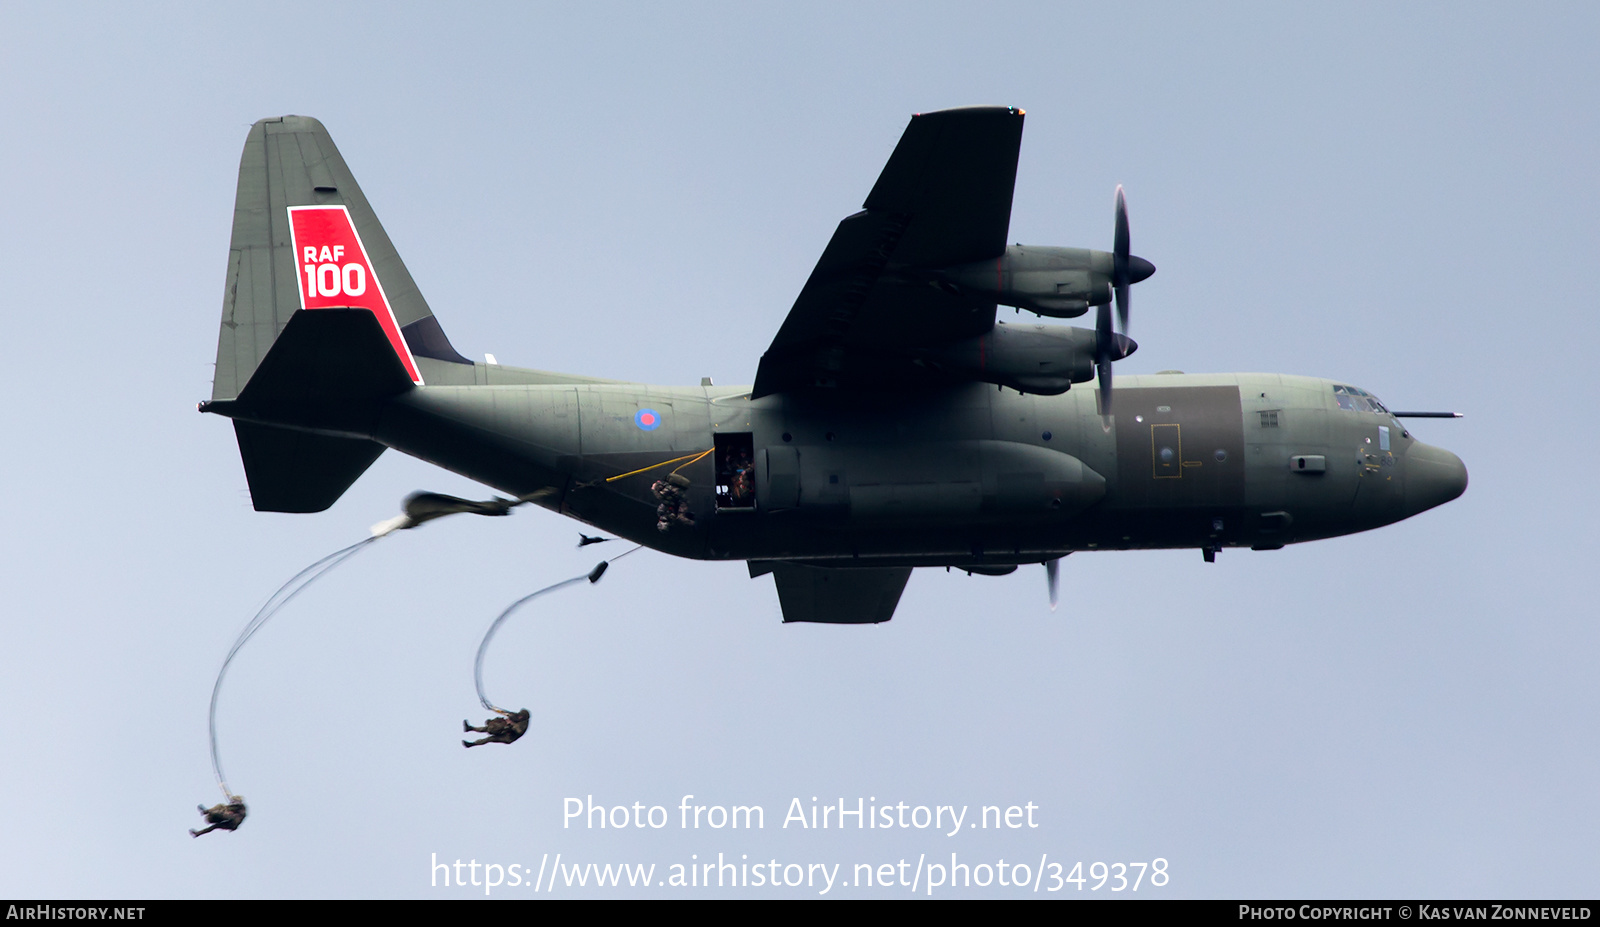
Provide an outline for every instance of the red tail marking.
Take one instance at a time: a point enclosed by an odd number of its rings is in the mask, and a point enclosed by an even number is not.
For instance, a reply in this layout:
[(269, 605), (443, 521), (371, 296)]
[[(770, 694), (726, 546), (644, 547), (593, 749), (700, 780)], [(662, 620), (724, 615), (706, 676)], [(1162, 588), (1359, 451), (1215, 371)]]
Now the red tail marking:
[(412, 380), (421, 386), (423, 380), (368, 256), (345, 207), (340, 206), (293, 206), (288, 208), (291, 228), (291, 240), (302, 307), (307, 310), (335, 307), (364, 307), (373, 313)]

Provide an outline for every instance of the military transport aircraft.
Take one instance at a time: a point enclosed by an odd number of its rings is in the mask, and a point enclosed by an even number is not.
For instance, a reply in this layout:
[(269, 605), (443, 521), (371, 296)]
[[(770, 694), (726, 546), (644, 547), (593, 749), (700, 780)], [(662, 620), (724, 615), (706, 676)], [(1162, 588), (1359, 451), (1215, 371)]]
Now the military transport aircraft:
[[(1006, 107), (972, 107), (914, 115), (861, 210), (842, 220), (747, 386), (653, 386), (473, 362), (454, 350), (324, 127), (315, 119), (288, 115), (255, 123), (242, 153), (212, 400), (199, 409), (231, 418), (256, 510), (311, 513), (326, 509), (389, 447), (671, 555), (747, 562), (751, 576), (774, 574), (785, 622), (871, 623), (890, 620), (913, 567), (942, 566), (1001, 576), (1024, 564), (1044, 563), (1054, 604), (1058, 560), (1073, 551), (1176, 548), (1264, 550), (1388, 525), (1462, 495), (1468, 474), (1455, 454), (1420, 442), (1368, 391), (1325, 379), (1271, 374), (1158, 374), (1113, 380), (1112, 365), (1137, 347), (1127, 336), (1129, 288), (1156, 269), (1132, 253), (1122, 189), (1115, 198), (1113, 251), (1006, 245), (1024, 112)], [(996, 321), (998, 304), (1060, 319), (1097, 311), (1094, 329)]]

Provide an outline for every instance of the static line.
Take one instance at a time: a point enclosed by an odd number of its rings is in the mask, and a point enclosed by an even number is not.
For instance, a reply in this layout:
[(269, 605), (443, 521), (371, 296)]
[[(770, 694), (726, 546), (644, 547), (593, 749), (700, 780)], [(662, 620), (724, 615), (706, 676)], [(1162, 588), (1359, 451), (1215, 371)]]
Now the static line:
[(675, 463), (683, 462), (682, 466), (674, 469), (674, 473), (683, 466), (687, 466), (701, 459), (711, 453), (716, 448), (712, 448), (705, 451), (686, 455), (657, 463), (638, 469), (606, 478), (602, 481), (591, 481), (588, 485), (598, 485), (602, 483), (609, 483)]
[(319, 578), (379, 538), (370, 537), (324, 557), (294, 575), (275, 592), (245, 626), (224, 659), (214, 684), (209, 711), (209, 731), (211, 758), (215, 777), (226, 798), (232, 799), (220, 761), (217, 733), (217, 708), (223, 679), (234, 658), (248, 640), (287, 603)]

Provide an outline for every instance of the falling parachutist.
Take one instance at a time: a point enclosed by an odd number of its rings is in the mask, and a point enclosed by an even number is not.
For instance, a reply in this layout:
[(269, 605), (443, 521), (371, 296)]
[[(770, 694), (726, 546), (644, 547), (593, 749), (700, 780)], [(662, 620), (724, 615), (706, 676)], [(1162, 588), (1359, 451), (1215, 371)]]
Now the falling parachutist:
[(403, 514), (373, 526), (369, 537), (318, 560), (295, 575), (275, 592), (245, 626), (225, 657), (214, 682), (209, 711), (209, 733), (211, 760), (216, 781), (226, 800), (210, 809), (202, 805), (198, 808), (210, 826), (190, 833), (197, 836), (216, 830), (236, 830), (246, 817), (247, 811), (243, 799), (228, 788), (221, 763), (217, 732), (217, 708), (224, 679), (231, 664), (243, 646), (285, 605), (318, 579), (378, 539), (396, 531), (414, 528), (428, 521), (456, 513), (470, 513), (492, 516), (507, 516), (513, 507), (552, 495), (553, 488), (543, 488), (515, 499), (497, 497), (484, 501), (467, 500), (443, 494), (419, 491), (411, 494), (403, 502)]
[[(548, 593), (582, 582), (597, 583), (606, 572), (612, 561), (618, 560), (640, 550), (643, 546), (637, 546), (608, 561), (600, 561), (587, 574), (580, 574), (547, 586), (516, 600), (503, 610), (491, 624), (482, 639), (476, 654), (474, 669), (474, 682), (479, 699), (483, 707), (509, 718), (519, 714), (496, 705), (487, 697), (483, 682), (483, 661), (490, 643), (499, 629), (512, 614), (523, 605)], [(495, 740), (491, 738), (484, 742), (496, 742), (509, 743), (510, 740)], [(522, 731), (517, 731), (512, 740), (521, 736)], [(466, 730), (475, 730), (464, 722)], [(491, 726), (486, 722), (485, 727)]]

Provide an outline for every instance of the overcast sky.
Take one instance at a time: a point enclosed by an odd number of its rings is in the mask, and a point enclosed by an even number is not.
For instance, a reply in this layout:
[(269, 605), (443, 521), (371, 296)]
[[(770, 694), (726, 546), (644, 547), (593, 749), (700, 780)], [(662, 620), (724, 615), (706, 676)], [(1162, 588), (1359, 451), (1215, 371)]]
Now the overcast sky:
[[(0, 547), (0, 897), (483, 897), (484, 888), (443, 888), (431, 862), (654, 864), (657, 882), (689, 862), (839, 866), (831, 897), (901, 897), (911, 888), (852, 885), (856, 865), (934, 864), (1049, 865), (1166, 861), (1169, 882), (1137, 896), (1594, 896), (1600, 887), (1594, 568), (1597, 179), (1600, 15), (1592, 4), (1040, 5), (82, 5), (0, 4), (0, 275), (6, 294), (0, 477), (9, 494)], [(1109, 249), (1114, 186), (1128, 189), (1134, 248), (1160, 270), (1135, 290), (1137, 352), (1117, 372), (1270, 371), (1332, 377), (1370, 389), (1392, 407), (1462, 410), (1463, 421), (1414, 423), (1416, 436), (1459, 453), (1472, 477), (1461, 500), (1376, 532), (1271, 551), (1085, 553), (1063, 563), (1063, 605), (1051, 614), (1040, 567), (999, 579), (918, 570), (892, 622), (878, 627), (782, 626), (771, 578), (645, 552), (618, 563), (603, 583), (542, 599), (502, 631), (486, 667), (492, 691), (534, 710), (533, 731), (515, 746), (462, 751), (458, 723), (478, 715), (470, 663), (482, 631), (505, 604), (617, 551), (574, 547), (580, 525), (543, 511), (435, 523), (376, 544), (286, 608), (235, 663), (220, 713), (226, 768), (252, 812), (241, 830), (190, 840), (196, 802), (217, 800), (206, 751), (206, 706), (217, 665), (240, 627), (283, 579), (389, 516), (412, 489), (482, 495), (483, 488), (390, 451), (327, 513), (305, 516), (254, 513), (228, 423), (193, 411), (209, 395), (239, 151), (256, 118), (294, 112), (323, 119), (458, 350), (504, 363), (657, 383), (746, 383), (839, 219), (859, 208), (911, 113), (978, 102), (1028, 110), (1010, 239)], [(1034, 828), (802, 830), (783, 817), (812, 798), (835, 804), (1033, 807)], [(565, 798), (663, 807), (668, 827), (563, 828)], [(558, 882), (556, 896), (814, 896), (823, 886), (581, 889)], [(705, 806), (760, 805), (763, 830), (679, 827), (684, 795)], [(996, 884), (935, 892), (935, 897), (1032, 894)], [(525, 883), (493, 897), (544, 897)]]

